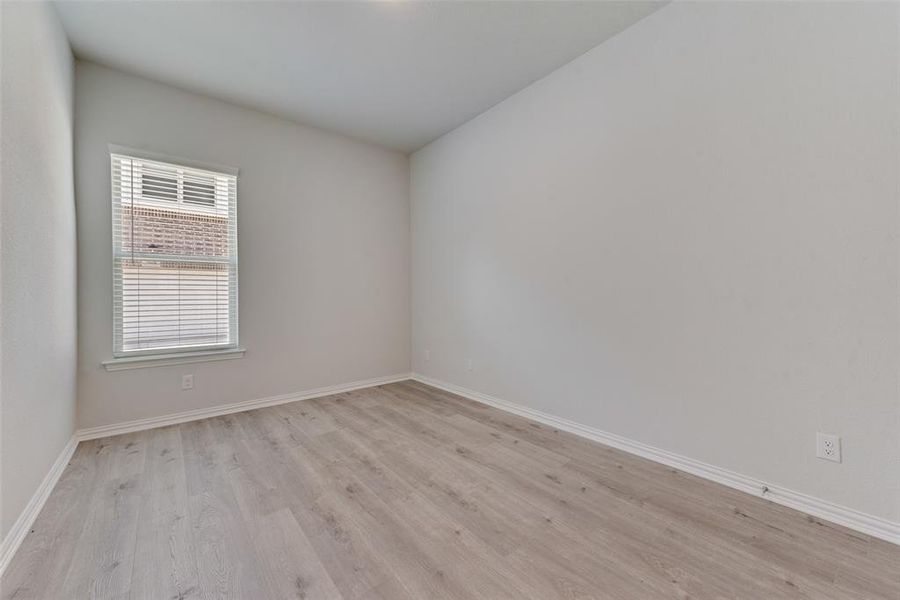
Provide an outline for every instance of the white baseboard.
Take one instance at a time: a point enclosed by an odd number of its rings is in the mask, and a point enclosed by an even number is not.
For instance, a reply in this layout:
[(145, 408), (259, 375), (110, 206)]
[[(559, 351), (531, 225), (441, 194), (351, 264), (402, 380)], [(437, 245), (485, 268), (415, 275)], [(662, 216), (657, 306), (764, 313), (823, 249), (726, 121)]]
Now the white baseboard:
[(2, 575), (20, 545), (31, 528), (77, 447), (78, 440), (74, 434), (69, 440), (53, 464), (27, 505), (0, 544), (0, 577)]
[(309, 399), (411, 379), (511, 413), (516, 414), (683, 471), (777, 503), (895, 544), (900, 544), (900, 524), (834, 504), (830, 502), (774, 485), (725, 469), (682, 456), (591, 427), (419, 374), (398, 374), (282, 395), (87, 429), (78, 430), (66, 445), (24, 510), (0, 544), (0, 576), (27, 534), (76, 449), (78, 441), (106, 437), (296, 401)]
[(663, 450), (620, 436), (462, 387), (413, 373), (411, 379), (443, 390), (598, 442), (630, 453), (774, 502), (895, 544), (900, 544), (900, 524), (870, 515), (811, 496), (784, 488), (732, 471)]
[(410, 379), (412, 374), (404, 373), (312, 389), (304, 391), (188, 411), (78, 430), (76, 434), (79, 441), (83, 441), (139, 431), (255, 409), (351, 391)]

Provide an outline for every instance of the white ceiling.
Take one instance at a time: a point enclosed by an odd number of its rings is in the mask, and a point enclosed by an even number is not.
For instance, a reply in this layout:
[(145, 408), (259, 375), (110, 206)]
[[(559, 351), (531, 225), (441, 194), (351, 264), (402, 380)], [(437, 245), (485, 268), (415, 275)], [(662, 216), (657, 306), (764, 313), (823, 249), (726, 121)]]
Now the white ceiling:
[(640, 1), (515, 1), (249, 2), (60, 1), (56, 3), (76, 56), (191, 90), (404, 151), (415, 150), (633, 24), (665, 3)]

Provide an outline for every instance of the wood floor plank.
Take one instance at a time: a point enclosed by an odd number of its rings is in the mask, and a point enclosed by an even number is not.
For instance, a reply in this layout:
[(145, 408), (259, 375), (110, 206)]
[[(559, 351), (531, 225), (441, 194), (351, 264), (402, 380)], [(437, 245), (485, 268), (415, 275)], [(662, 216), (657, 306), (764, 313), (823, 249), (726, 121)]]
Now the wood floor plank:
[(416, 382), (401, 382), (81, 444), (0, 583), (2, 599), (130, 598), (134, 600), (227, 598), (259, 600), (289, 598), (337, 600), (470, 599), (713, 599), (900, 600), (900, 548), (746, 494)]
[(188, 513), (188, 496), (181, 437), (178, 427), (161, 428), (149, 437), (146, 453), (146, 466), (143, 474), (145, 485), (140, 512), (130, 592), (131, 599), (157, 598), (182, 599), (198, 595), (199, 579), (196, 558), (192, 550), (194, 542), (193, 531)]
[(193, 553), (197, 563), (200, 597), (222, 599), (263, 598), (273, 597), (261, 570), (257, 555), (251, 551), (251, 538), (228, 479), (228, 469), (235, 468), (232, 449), (229, 445), (220, 442), (215, 427), (223, 425), (221, 421), (212, 420), (187, 424), (181, 431), (188, 490), (186, 511), (193, 530)]
[(0, 592), (3, 598), (33, 599), (59, 597), (66, 574), (74, 557), (72, 550), (83, 531), (92, 496), (88, 491), (97, 488), (107, 475), (111, 454), (108, 443), (100, 440), (80, 443), (73, 456), (25, 540), (16, 555), (13, 563), (0, 580)]
[(257, 446), (246, 460), (247, 464), (252, 464), (258, 477), (267, 485), (279, 489), (289, 509), (314, 548), (321, 562), (344, 599), (377, 598), (379, 589), (395, 589), (394, 584), (399, 585), (394, 577), (381, 569), (377, 554), (365, 542), (365, 532), (360, 531), (335, 502), (333, 489), (336, 484), (328, 479), (326, 466), (333, 460), (315, 439), (298, 430), (292, 434), (295, 445), (281, 443), (274, 445), (254, 440), (248, 440), (248, 446)]
[(141, 432), (109, 439), (109, 470), (104, 480), (94, 489), (82, 533), (72, 550), (74, 557), (63, 582), (63, 593), (72, 598), (128, 598), (130, 589), (141, 495), (145, 482), (141, 476), (145, 457), (144, 447), (149, 434)]
[(243, 517), (251, 536), (253, 547), (263, 568), (261, 572), (268, 582), (270, 588), (278, 598), (289, 598), (333, 600), (340, 599), (341, 595), (319, 559), (315, 550), (290, 510), (280, 497), (280, 492), (255, 475), (256, 463), (242, 463), (240, 467), (229, 471), (229, 477)]

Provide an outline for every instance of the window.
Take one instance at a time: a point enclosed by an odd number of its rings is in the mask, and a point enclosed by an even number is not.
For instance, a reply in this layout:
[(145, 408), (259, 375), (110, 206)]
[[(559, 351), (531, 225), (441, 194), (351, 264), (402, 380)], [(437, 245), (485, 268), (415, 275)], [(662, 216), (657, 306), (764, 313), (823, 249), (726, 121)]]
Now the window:
[(114, 356), (121, 357), (203, 350), (236, 348), (238, 335), (237, 304), (238, 290), (237, 267), (236, 180), (235, 174), (222, 173), (120, 154), (113, 152), (111, 156), (114, 283)]

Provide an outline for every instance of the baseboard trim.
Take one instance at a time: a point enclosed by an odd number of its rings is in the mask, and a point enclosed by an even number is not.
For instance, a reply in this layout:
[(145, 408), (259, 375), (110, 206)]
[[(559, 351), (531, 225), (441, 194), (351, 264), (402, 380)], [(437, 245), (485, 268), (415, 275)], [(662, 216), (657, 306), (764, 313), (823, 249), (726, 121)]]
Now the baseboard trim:
[(78, 430), (76, 434), (79, 441), (83, 441), (135, 432), (255, 409), (351, 391), (411, 379), (411, 373), (399, 374), (322, 387), (294, 393), (268, 397), (189, 411)]
[(867, 514), (729, 470), (660, 449), (620, 436), (540, 411), (518, 405), (505, 400), (413, 372), (411, 379), (422, 383), (580, 436), (727, 486), (744, 492), (889, 542), (900, 545), (900, 524)]
[(78, 443), (77, 437), (73, 435), (62, 450), (27, 505), (0, 544), (0, 578), (28, 533), (75, 451)]

